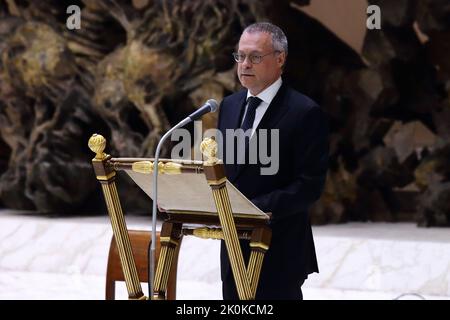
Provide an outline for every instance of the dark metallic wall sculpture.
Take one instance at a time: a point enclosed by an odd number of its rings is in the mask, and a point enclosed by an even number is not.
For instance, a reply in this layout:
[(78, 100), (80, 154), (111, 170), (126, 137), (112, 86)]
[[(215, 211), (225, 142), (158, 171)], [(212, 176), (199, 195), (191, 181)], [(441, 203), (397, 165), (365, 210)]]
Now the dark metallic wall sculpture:
[[(450, 41), (450, 8), (446, 0), (368, 1), (382, 8), (382, 29), (366, 31), (361, 51), (356, 50), (304, 10), (311, 1), (194, 0), (74, 1), (36, 1), (0, 0), (0, 202), (5, 207), (62, 213), (104, 210), (93, 205), (101, 203), (86, 144), (92, 132), (102, 133), (111, 143), (109, 152), (117, 156), (151, 156), (160, 137), (167, 129), (209, 98), (219, 99), (239, 88), (231, 56), (243, 27), (255, 21), (272, 21), (284, 28), (290, 42), (285, 81), (317, 100), (330, 116), (332, 162), (324, 196), (311, 210), (313, 223), (343, 222), (350, 220), (401, 221), (414, 219), (422, 225), (450, 225), (450, 68), (448, 56)], [(149, 201), (127, 180), (119, 191), (126, 209), (148, 211)], [(81, 9), (81, 30), (69, 30), (66, 25), (69, 5), (78, 5)], [(204, 120), (205, 128), (213, 127), (215, 118), (210, 116)]]

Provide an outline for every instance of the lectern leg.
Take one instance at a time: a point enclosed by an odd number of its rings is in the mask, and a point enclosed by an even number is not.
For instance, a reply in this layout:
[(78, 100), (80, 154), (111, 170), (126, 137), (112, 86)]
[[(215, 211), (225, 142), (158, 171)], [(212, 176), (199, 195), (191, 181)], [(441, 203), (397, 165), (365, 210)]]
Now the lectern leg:
[(129, 297), (129, 299), (138, 299), (145, 298), (140, 283), (136, 266), (134, 259), (130, 240), (125, 221), (118, 196), (117, 190), (113, 179), (106, 181), (101, 181), (102, 187), (110, 218), (114, 236), (116, 240), (117, 245), (126, 285)]
[(155, 275), (154, 287), (154, 291), (153, 295), (154, 299), (161, 300), (166, 300), (166, 294), (168, 281), (177, 247), (180, 243), (182, 235), (181, 232), (182, 224), (168, 223), (164, 221), (160, 235), (161, 248)]
[(239, 299), (244, 300), (249, 300), (254, 299), (251, 293), (250, 281), (246, 270), (241, 248), (239, 243), (238, 236), (232, 212), (231, 206), (225, 184), (217, 186), (211, 186), (214, 199), (218, 212), (220, 222), (222, 227), (225, 244), (230, 260), (231, 267), (235, 281)]
[(93, 166), (97, 179), (101, 184), (111, 222), (113, 232), (117, 245), (128, 293), (130, 299), (145, 299), (140, 283), (137, 270), (132, 251), (131, 244), (120, 202), (115, 182), (116, 171), (109, 163), (111, 156), (104, 153), (106, 142), (105, 137), (95, 134), (89, 140), (89, 148), (96, 153), (96, 157), (92, 161)]
[(251, 249), (251, 253), (248, 265), (248, 273), (250, 281), (252, 296), (255, 297), (264, 256), (269, 247), (271, 239), (271, 230), (267, 227), (263, 227), (253, 230), (250, 244)]
[(251, 292), (250, 280), (245, 265), (242, 250), (240, 246), (232, 209), (226, 185), (226, 179), (223, 164), (218, 163), (204, 164), (204, 170), (207, 181), (211, 188), (223, 233), (223, 237), (230, 260), (230, 263), (237, 289), (239, 299), (244, 300), (248, 300), (253, 299)]

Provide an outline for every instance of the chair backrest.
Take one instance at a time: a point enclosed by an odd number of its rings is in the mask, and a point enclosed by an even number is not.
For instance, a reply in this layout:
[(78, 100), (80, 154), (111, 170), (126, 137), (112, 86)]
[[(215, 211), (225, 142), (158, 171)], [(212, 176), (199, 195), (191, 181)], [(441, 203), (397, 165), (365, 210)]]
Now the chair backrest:
[[(140, 282), (148, 283), (148, 250), (151, 240), (151, 232), (149, 231), (128, 230), (129, 235), (134, 258)], [(115, 298), (115, 281), (125, 281), (117, 246), (114, 236), (112, 236), (108, 259), (106, 282), (106, 300), (112, 300)], [(177, 269), (179, 250), (181, 243), (180, 242), (175, 251), (174, 257), (168, 281), (167, 292), (166, 294), (167, 300), (176, 300), (176, 287)], [(157, 264), (160, 251), (160, 233), (157, 231), (156, 240), (156, 259), (155, 263)]]

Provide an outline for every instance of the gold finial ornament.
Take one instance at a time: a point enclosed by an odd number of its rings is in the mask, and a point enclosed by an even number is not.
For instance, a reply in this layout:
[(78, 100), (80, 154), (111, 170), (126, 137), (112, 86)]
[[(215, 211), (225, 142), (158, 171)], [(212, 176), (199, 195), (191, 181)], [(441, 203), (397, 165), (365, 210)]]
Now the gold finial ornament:
[(216, 156), (218, 151), (218, 145), (214, 138), (215, 137), (208, 137), (204, 139), (203, 140), (200, 145), (200, 149), (203, 155), (207, 158), (206, 163), (208, 165), (212, 165), (216, 164), (219, 160)]
[(104, 160), (107, 156), (104, 152), (106, 145), (106, 140), (102, 135), (98, 134), (93, 134), (89, 140), (88, 143), (89, 148), (95, 153), (96, 153), (95, 159), (100, 160)]

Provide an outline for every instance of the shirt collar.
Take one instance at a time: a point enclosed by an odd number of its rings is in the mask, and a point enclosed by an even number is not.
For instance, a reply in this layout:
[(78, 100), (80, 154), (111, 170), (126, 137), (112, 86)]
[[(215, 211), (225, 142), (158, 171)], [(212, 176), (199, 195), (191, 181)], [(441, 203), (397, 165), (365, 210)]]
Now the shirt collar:
[[(278, 91), (282, 84), (282, 80), (280, 76), (277, 80), (264, 90), (257, 95), (255, 96), (261, 99), (264, 103), (270, 104), (273, 99)], [(252, 94), (247, 89), (247, 101)]]

